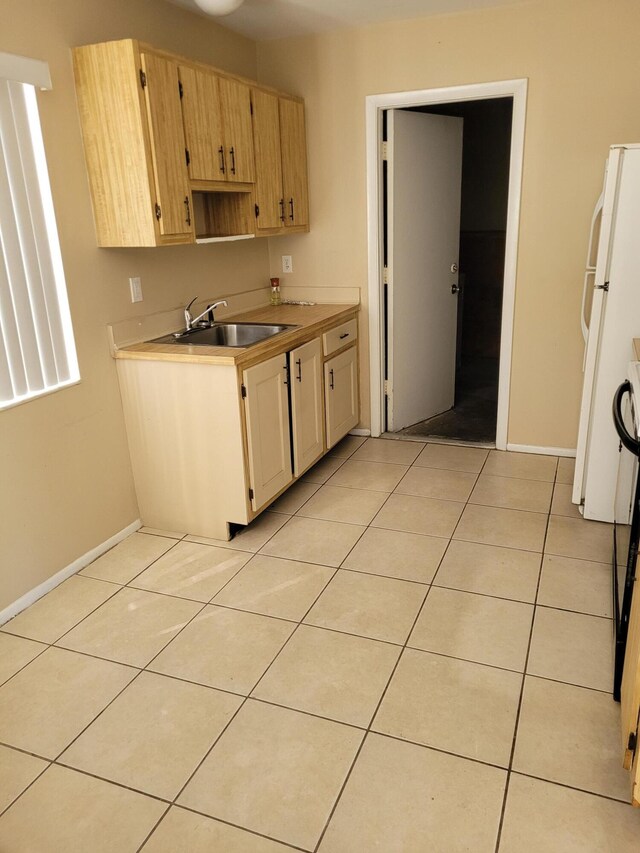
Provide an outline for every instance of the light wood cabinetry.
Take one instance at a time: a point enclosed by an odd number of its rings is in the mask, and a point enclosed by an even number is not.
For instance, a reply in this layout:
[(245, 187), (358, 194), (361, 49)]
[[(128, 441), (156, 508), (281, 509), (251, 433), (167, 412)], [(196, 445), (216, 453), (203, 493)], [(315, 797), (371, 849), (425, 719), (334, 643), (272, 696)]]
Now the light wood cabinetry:
[(184, 235), (190, 240), (192, 228), (190, 189), (185, 160), (185, 141), (180, 107), (178, 69), (174, 63), (152, 54), (141, 53), (141, 63), (143, 71), (144, 91), (157, 202), (154, 210), (161, 236)]
[(324, 363), (324, 378), (326, 425), (326, 444), (328, 450), (332, 447), (358, 423), (359, 417), (357, 365), (357, 348), (353, 346)]
[(309, 223), (305, 121), (304, 116), (304, 104), (299, 101), (278, 96), (259, 89), (252, 89), (254, 145), (256, 161), (256, 177), (255, 196), (257, 208), (256, 217), (256, 232), (285, 233), (292, 230), (307, 230)]
[(282, 160), (283, 193), (285, 212), (285, 224), (287, 228), (308, 226), (309, 222), (305, 125), (304, 106), (301, 102), (281, 97), (279, 101), (280, 132)]
[(322, 353), (320, 341), (317, 338), (289, 352), (290, 373), (292, 438), (294, 473), (297, 478), (322, 456), (324, 448)]
[(303, 101), (266, 88), (254, 89), (256, 83), (128, 39), (75, 48), (73, 54), (77, 96), (99, 246), (151, 246), (248, 235), (265, 236), (292, 230), (308, 231), (308, 204)]
[(223, 78), (216, 74), (180, 64), (179, 69), (182, 99), (182, 111), (191, 182), (241, 182), (252, 183), (255, 178), (251, 113), (250, 90), (248, 86), (231, 79)]
[(286, 354), (282, 354), (247, 369), (243, 373), (242, 394), (245, 400), (245, 411), (248, 451), (250, 491), (249, 496), (254, 510), (258, 510), (269, 503), (275, 496), (291, 482), (292, 476), (291, 451), (287, 381), (288, 368)]
[(74, 49), (76, 86), (98, 243), (102, 246), (150, 246), (193, 241), (185, 198), (190, 193), (186, 169), (176, 66), (169, 61), (141, 54), (136, 42), (125, 40)]
[[(247, 525), (358, 422), (357, 353), (356, 338), (328, 356), (323, 355), (323, 333), (332, 333), (355, 321), (333, 325), (325, 321), (307, 330), (295, 328), (289, 335), (290, 343), (277, 345), (276, 339), (246, 350), (238, 359), (228, 349), (218, 364), (200, 358), (197, 347), (157, 346), (153, 352), (130, 349), (130, 358), (118, 354), (117, 364), (136, 490), (143, 523), (150, 527), (181, 531), (216, 539), (229, 539), (229, 524)], [(259, 309), (253, 319), (274, 320), (273, 309)], [(282, 306), (282, 319), (297, 317), (292, 306)]]

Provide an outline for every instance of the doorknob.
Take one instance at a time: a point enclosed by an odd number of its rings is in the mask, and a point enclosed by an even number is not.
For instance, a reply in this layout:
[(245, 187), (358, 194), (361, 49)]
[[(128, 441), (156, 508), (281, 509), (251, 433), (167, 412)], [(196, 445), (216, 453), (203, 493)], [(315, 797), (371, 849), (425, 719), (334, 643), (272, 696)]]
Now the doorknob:
[(461, 292), (461, 289), (459, 285), (455, 283), (451, 285), (451, 293), (455, 295), (456, 294)]

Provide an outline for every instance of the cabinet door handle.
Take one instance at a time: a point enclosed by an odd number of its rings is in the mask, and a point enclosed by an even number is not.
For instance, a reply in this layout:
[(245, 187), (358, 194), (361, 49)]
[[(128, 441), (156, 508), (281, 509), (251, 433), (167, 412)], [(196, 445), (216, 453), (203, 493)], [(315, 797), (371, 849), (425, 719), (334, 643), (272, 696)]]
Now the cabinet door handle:
[(191, 226), (191, 218), (189, 198), (188, 196), (185, 196), (184, 202), (186, 209), (185, 217), (187, 225)]
[(279, 203), (280, 207), (280, 219), (283, 223), (285, 220), (285, 211), (284, 206), (285, 204), (284, 199), (281, 199)]
[(302, 382), (301, 360), (301, 359), (296, 360), (296, 362), (298, 369), (297, 378), (299, 382)]
[(288, 363), (285, 363), (283, 367), (285, 373), (285, 377), (283, 381), (285, 385), (289, 386), (289, 367)]
[(224, 150), (223, 146), (219, 146), (218, 152), (220, 156), (220, 161), (219, 168), (220, 172), (225, 173), (225, 159)]
[(346, 338), (349, 337), (349, 333), (344, 333), (339, 336), (339, 337), (341, 340)]
[(230, 151), (231, 161), (231, 172), (234, 176), (236, 173), (235, 152), (234, 147), (231, 147)]
[(293, 198), (290, 198), (289, 202), (290, 210), (290, 215), (289, 217), (293, 222), (294, 218), (294, 202)]
[(334, 388), (334, 370), (330, 369), (329, 373), (330, 377), (330, 389), (333, 390)]

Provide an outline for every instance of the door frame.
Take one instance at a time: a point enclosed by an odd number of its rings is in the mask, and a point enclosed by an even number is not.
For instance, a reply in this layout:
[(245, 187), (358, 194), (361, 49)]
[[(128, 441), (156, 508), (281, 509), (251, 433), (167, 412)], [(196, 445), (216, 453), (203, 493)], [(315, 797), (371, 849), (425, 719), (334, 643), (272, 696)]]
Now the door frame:
[(366, 96), (367, 220), (368, 242), (368, 288), (370, 379), (371, 435), (377, 437), (385, 430), (384, 391), (384, 370), (385, 338), (383, 274), (383, 219), (382, 116), (383, 110), (512, 96), (513, 103), (510, 163), (500, 348), (496, 443), (497, 449), (506, 450), (507, 444), (517, 260), (528, 78)]

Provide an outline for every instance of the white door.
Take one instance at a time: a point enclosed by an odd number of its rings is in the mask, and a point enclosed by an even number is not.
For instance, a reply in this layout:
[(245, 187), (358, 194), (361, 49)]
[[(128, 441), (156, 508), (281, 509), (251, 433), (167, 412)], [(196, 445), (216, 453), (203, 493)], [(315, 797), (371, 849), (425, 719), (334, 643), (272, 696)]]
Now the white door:
[(287, 388), (287, 356), (283, 354), (244, 370), (243, 374), (248, 452), (252, 509), (258, 510), (267, 503), (292, 480), (291, 454), (289, 420), (289, 406)]
[(320, 338), (316, 338), (290, 352), (291, 414), (293, 441), (294, 475), (298, 477), (316, 461), (324, 451), (322, 379), (322, 351)]
[(387, 339), (388, 373), (388, 431), (396, 431), (450, 409), (454, 403), (461, 184), (463, 119), (390, 109), (387, 113), (388, 200), (387, 204), (388, 266)]

